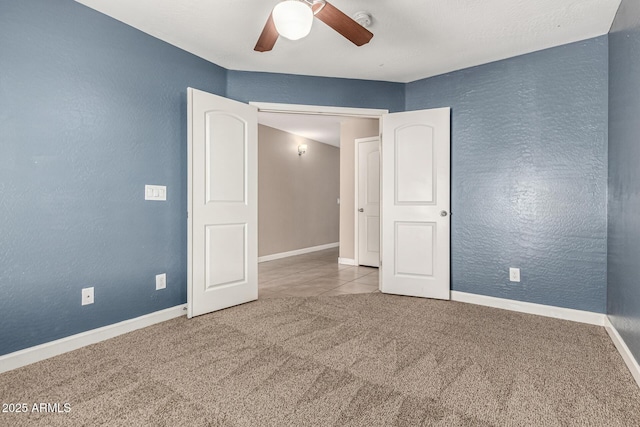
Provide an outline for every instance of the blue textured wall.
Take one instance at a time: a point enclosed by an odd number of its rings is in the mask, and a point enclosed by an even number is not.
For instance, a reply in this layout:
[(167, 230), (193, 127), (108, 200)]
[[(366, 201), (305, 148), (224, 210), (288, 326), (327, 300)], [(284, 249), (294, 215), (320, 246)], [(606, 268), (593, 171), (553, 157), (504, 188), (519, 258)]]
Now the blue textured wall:
[(305, 76), (282, 74), (236, 71), (228, 70), (227, 97), (244, 102), (258, 101), (265, 102), (350, 107), (387, 109), (391, 112), (404, 111), (404, 84), (399, 83)]
[[(186, 302), (186, 87), (191, 86), (224, 95), (227, 71), (69, 0), (0, 0), (0, 355), (13, 351)], [(168, 202), (144, 201), (144, 184), (168, 185)], [(95, 286), (95, 304), (81, 307), (81, 287)], [(167, 290), (155, 291), (155, 274), (167, 272)]]
[[(452, 290), (597, 312), (605, 312), (606, 292), (607, 89), (608, 68), (607, 36), (533, 53), (406, 84), (406, 110), (451, 106), (452, 110), (452, 232)], [(511, 283), (508, 279), (508, 267), (520, 267), (521, 283)]]
[(634, 355), (636, 360), (640, 360), (640, 73), (640, 1), (623, 0), (617, 14), (609, 38), (610, 66), (609, 101), (609, 193), (608, 216), (609, 221), (608, 236), (608, 312), (610, 319)]
[[(186, 91), (187, 85), (242, 101), (283, 102), (387, 109), (391, 111), (446, 106), (453, 106), (452, 222), (453, 288), (457, 290), (596, 311), (604, 311), (605, 235), (607, 41), (604, 37), (404, 85), (395, 83), (229, 71), (189, 54), (69, 0), (0, 0), (0, 355), (183, 303), (186, 299)], [(144, 184), (168, 185), (169, 200), (163, 203), (143, 201)], [(522, 267), (522, 283), (511, 286), (506, 279), (508, 265)], [(96, 303), (80, 306), (80, 288), (95, 286)], [(168, 273), (168, 289), (155, 292), (154, 275)]]
[[(0, 0), (0, 355), (186, 302), (186, 88), (190, 86), (239, 100), (381, 108), (397, 111), (404, 109), (404, 85), (395, 83), (229, 71), (203, 60), (70, 0)], [(168, 202), (143, 201), (144, 184), (168, 185)], [(81, 288), (95, 286), (95, 305), (80, 306)], [(167, 272), (168, 289), (155, 292), (155, 274)]]

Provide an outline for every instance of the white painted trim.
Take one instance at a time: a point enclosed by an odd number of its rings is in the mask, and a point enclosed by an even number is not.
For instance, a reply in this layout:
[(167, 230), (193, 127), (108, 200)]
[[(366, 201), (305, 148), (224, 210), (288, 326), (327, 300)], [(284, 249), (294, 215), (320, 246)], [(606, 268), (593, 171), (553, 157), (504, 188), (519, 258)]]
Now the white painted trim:
[(637, 361), (620, 335), (607, 316), (605, 316), (605, 321), (604, 325), (606, 330), (629, 370), (639, 387), (640, 387), (640, 366)]
[(606, 314), (558, 307), (493, 297), (462, 292), (455, 291), (451, 291), (451, 300), (503, 309), (572, 321), (601, 326), (605, 325)]
[(74, 350), (118, 336), (129, 332), (182, 316), (186, 315), (186, 305), (182, 304), (135, 318), (91, 330), (53, 341), (0, 356), (0, 373), (8, 371), (40, 361)]
[(258, 257), (258, 263), (260, 263), (293, 256), (305, 254), (323, 250), (332, 248), (339, 247), (339, 242), (332, 243), (311, 247), (299, 249), (291, 251), (279, 253)]
[(295, 104), (267, 103), (268, 102), (249, 102), (249, 104), (257, 107), (261, 112), (275, 112), (293, 114), (308, 114), (325, 115), (344, 116), (368, 118), (380, 118), (381, 115), (388, 113), (388, 110), (384, 109), (355, 108), (349, 107), (338, 107)]
[(342, 258), (338, 258), (338, 262), (339, 264), (356, 266), (357, 265), (355, 260), (354, 259)]
[(193, 272), (192, 263), (194, 251), (193, 250), (193, 196), (192, 192), (193, 184), (193, 126), (193, 94), (195, 89), (188, 87), (187, 90), (187, 151), (187, 240), (187, 312), (188, 319), (192, 317), (193, 286)]

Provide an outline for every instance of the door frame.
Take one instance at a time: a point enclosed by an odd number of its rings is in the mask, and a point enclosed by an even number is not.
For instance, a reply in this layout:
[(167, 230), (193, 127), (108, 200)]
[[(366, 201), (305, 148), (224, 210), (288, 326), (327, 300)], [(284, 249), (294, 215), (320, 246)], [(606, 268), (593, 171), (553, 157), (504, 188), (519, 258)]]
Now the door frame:
[[(370, 118), (379, 120), (379, 133), (377, 137), (381, 140), (382, 124), (382, 116), (389, 113), (389, 109), (379, 109), (325, 106), (298, 104), (271, 103), (265, 102), (252, 102), (248, 104), (258, 107), (258, 112), (283, 113), (290, 114), (321, 115), (342, 116), (346, 118)], [(357, 208), (354, 214), (354, 265), (358, 266), (358, 231)], [(357, 188), (358, 181), (357, 170), (357, 150), (355, 159), (356, 167), (354, 180)], [(357, 190), (354, 194), (354, 199), (357, 198)]]
[[(381, 136), (379, 135), (374, 137), (356, 138), (355, 141), (354, 170), (355, 176), (354, 183), (355, 185), (354, 190), (356, 205), (358, 200), (359, 194), (359, 142), (368, 142), (377, 140), (379, 145), (378, 147), (381, 157)], [(357, 206), (355, 207), (354, 218), (355, 223), (354, 230), (354, 256), (355, 266), (359, 265), (359, 214)], [(380, 173), (380, 182), (383, 176)], [(382, 232), (380, 222), (380, 233)], [(381, 214), (380, 210), (378, 214)]]
[(384, 114), (388, 114), (390, 110), (384, 109), (356, 108), (350, 107), (319, 106), (319, 105), (293, 104), (258, 102), (251, 101), (249, 104), (257, 107), (258, 111), (274, 113), (301, 114), (311, 114), (324, 115), (341, 116), (359, 118), (380, 118)]

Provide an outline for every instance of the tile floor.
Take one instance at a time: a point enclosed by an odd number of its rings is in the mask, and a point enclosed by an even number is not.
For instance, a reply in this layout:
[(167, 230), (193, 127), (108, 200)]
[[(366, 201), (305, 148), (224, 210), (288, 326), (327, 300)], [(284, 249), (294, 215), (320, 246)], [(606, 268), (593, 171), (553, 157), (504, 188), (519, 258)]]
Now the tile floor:
[(326, 250), (265, 262), (258, 264), (259, 298), (290, 297), (303, 297), (323, 295), (336, 295), (362, 293), (378, 292), (378, 269), (361, 266), (357, 267), (338, 264), (338, 247)]

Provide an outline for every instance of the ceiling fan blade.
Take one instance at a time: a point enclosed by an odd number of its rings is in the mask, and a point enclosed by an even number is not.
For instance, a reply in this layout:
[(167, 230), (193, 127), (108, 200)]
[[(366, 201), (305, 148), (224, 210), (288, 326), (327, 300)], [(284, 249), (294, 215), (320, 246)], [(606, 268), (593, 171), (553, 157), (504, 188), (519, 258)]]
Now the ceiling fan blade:
[(279, 35), (276, 29), (273, 19), (272, 14), (270, 14), (263, 30), (254, 48), (255, 51), (262, 52), (268, 51), (272, 50), (276, 42)]
[(361, 46), (369, 42), (373, 36), (372, 33), (335, 7), (328, 2), (324, 2), (324, 6), (314, 7), (315, 15), (316, 17), (342, 35), (356, 45)]

